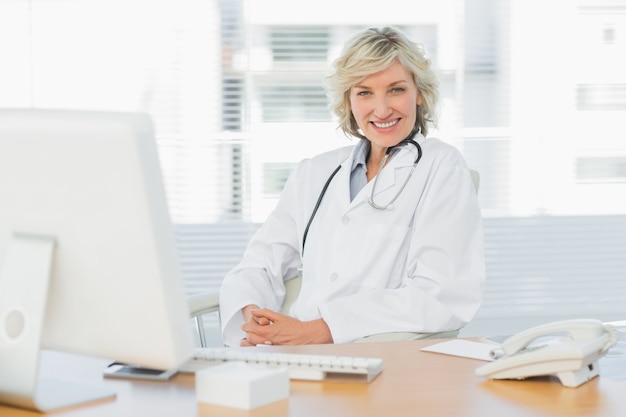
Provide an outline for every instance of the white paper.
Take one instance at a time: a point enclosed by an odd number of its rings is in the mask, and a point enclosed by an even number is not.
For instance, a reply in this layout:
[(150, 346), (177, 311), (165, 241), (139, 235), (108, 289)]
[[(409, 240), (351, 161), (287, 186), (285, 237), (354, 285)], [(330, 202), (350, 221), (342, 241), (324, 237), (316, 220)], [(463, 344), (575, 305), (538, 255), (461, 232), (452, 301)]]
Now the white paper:
[(421, 351), (438, 353), (475, 359), (486, 361), (493, 361), (491, 354), (491, 352), (500, 346), (492, 343), (483, 343), (459, 339), (452, 340), (439, 343), (422, 348)]

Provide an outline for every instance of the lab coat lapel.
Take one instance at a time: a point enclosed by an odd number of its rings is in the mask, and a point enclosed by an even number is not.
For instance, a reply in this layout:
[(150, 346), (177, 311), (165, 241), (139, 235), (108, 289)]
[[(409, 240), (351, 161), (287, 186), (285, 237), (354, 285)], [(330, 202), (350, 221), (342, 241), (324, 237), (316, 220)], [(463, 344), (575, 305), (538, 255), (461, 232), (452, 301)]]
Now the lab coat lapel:
[[(376, 184), (374, 198), (383, 200), (387, 197), (386, 194), (390, 194), (389, 201), (399, 191), (398, 187), (402, 187), (409, 175), (417, 155), (417, 151), (413, 151), (413, 146), (405, 146), (396, 153), (378, 175), (381, 175)], [(342, 168), (338, 174), (338, 181), (341, 187), (345, 187), (339, 194), (341, 196), (338, 201), (344, 214), (348, 211), (354, 209), (362, 204), (366, 204), (369, 199), (376, 178), (372, 179), (357, 195), (351, 203), (350, 200), (350, 178), (353, 160), (355, 156), (355, 148), (350, 155), (342, 164)], [(417, 135), (417, 141), (421, 136)]]
[(393, 157), (391, 159), (378, 175), (380, 176), (377, 182), (375, 177), (368, 184), (367, 189), (368, 197), (371, 193), (371, 188), (374, 184), (376, 182), (375, 192), (374, 197), (383, 197), (391, 188), (391, 195), (393, 196), (397, 192), (396, 188), (402, 186), (408, 175), (413, 165), (414, 160), (413, 153), (409, 152), (405, 149), (402, 149)]

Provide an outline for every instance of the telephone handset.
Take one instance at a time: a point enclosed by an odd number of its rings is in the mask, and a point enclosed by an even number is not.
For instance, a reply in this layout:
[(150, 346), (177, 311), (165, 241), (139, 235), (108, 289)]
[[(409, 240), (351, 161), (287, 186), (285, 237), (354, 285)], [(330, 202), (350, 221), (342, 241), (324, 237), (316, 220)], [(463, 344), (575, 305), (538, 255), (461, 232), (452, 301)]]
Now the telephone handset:
[(616, 330), (600, 321), (591, 319), (577, 319), (554, 322), (542, 325), (521, 332), (504, 341), (500, 348), (491, 352), (495, 360), (476, 369), (477, 374), (492, 379), (523, 379), (534, 376), (556, 375), (564, 386), (576, 387), (591, 379), (599, 374), (598, 360), (617, 342), (617, 334)]

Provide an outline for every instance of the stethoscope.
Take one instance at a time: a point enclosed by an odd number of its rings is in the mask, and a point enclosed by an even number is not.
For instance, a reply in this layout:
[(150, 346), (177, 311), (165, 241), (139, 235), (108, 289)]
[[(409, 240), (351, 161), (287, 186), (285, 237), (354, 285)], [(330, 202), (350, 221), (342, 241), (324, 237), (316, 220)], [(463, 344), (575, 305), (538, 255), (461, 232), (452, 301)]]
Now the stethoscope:
[[(380, 210), (386, 210), (390, 208), (405, 188), (411, 178), (414, 171), (418, 163), (422, 156), (422, 150), (420, 145), (413, 139), (417, 131), (413, 131), (408, 137), (400, 142), (396, 145), (388, 148), (387, 149), (379, 167), (374, 181), (368, 201), (369, 205), (375, 209)], [(415, 146), (417, 150), (417, 155), (409, 174), (403, 184), (391, 200), (387, 204), (381, 205), (374, 202), (374, 197), (376, 186), (382, 170), (386, 164), (388, 158), (404, 144), (411, 144)], [(330, 175), (325, 184), (318, 198), (312, 213), (308, 221), (303, 235), (302, 248), (302, 257), (304, 254), (304, 249), (308, 232), (311, 224), (327, 190), (334, 177), (341, 168), (341, 163)]]

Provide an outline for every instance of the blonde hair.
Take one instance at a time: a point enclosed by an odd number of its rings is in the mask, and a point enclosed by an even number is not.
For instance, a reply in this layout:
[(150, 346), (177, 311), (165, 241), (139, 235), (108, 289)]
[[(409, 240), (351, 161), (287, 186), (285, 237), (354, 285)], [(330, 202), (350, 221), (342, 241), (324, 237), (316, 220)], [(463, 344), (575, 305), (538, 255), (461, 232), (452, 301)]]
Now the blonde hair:
[(436, 108), (439, 98), (438, 79), (434, 71), (431, 67), (431, 62), (426, 56), (422, 45), (411, 42), (405, 35), (395, 28), (384, 27), (382, 28), (369, 28), (353, 36), (345, 45), (340, 57), (336, 59), (331, 69), (331, 73), (326, 79), (326, 85), (330, 108), (339, 118), (339, 127), (346, 135), (359, 137), (365, 139), (352, 115), (350, 101), (350, 88), (369, 75), (382, 71), (397, 61), (412, 74), (417, 89), (422, 98), (422, 105), (417, 106), (417, 115), (414, 130), (420, 131), (425, 137), (428, 132), (428, 124), (437, 125)]

